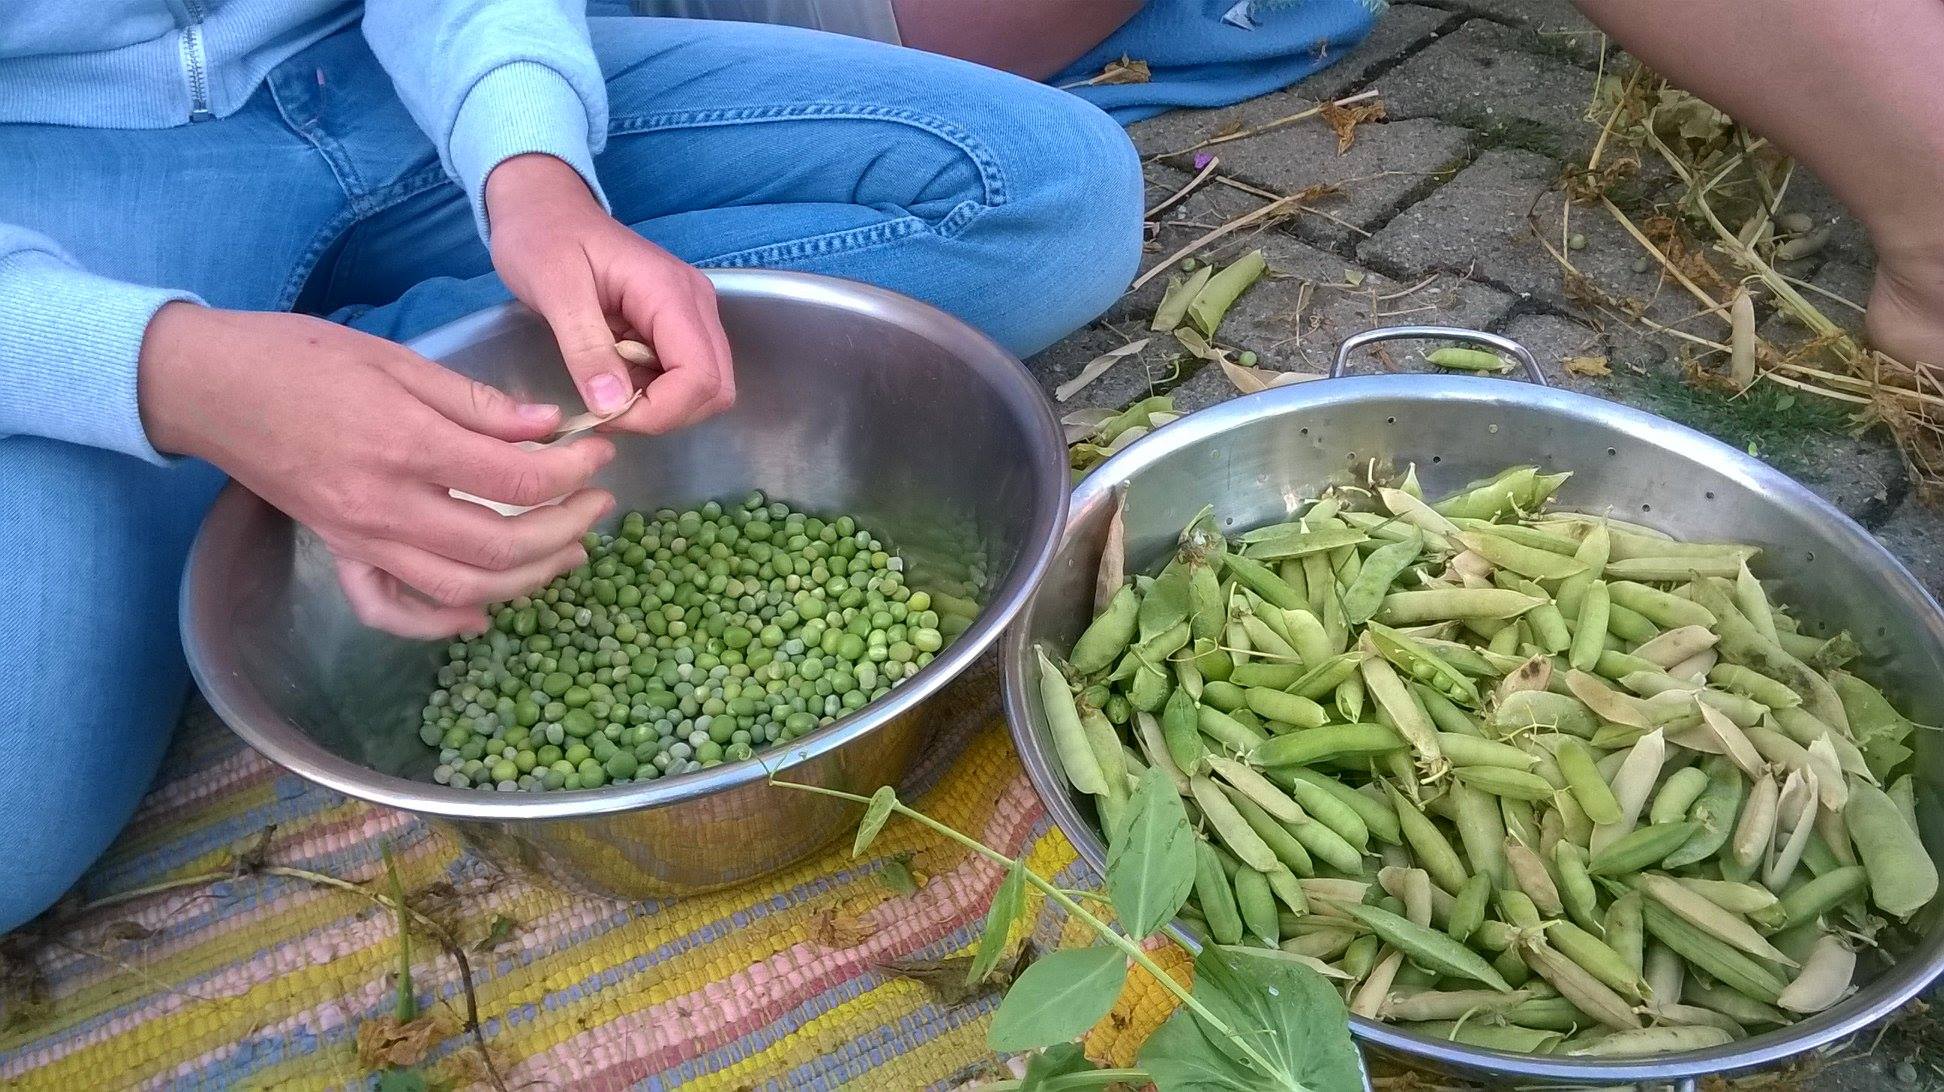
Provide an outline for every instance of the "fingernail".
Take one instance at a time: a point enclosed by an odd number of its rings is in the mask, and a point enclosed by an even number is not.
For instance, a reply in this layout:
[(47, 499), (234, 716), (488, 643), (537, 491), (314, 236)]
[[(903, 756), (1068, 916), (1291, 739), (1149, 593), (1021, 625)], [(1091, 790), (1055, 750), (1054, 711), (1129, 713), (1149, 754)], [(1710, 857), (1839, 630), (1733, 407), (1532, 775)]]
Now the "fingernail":
[(616, 506), (616, 497), (611, 494), (605, 494), (596, 518), (601, 518), (612, 512)]
[(538, 423), (547, 421), (553, 418), (559, 411), (557, 406), (550, 404), (528, 403), (521, 403), (517, 409), (517, 413), (522, 419)]
[(619, 408), (626, 397), (625, 385), (619, 377), (611, 373), (604, 373), (593, 378), (589, 383), (590, 409), (597, 413), (606, 413)]

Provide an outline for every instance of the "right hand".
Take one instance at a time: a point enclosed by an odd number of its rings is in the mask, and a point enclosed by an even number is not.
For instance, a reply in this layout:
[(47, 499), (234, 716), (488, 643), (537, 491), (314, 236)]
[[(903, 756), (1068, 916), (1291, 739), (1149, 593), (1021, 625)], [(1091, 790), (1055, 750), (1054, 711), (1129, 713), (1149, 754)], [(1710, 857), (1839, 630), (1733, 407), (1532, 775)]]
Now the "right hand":
[[(203, 458), (319, 535), (338, 561), (340, 581), (357, 616), (366, 624), (408, 637), (442, 637), (486, 628), (485, 605), (531, 592), (586, 559), (581, 536), (615, 505), (613, 496), (586, 484), (615, 455), (611, 441), (594, 435), (541, 450), (523, 451), (514, 442), (547, 438), (562, 420), (558, 406), (528, 404), (441, 367), (394, 343), (321, 320), (283, 313), (224, 311), (178, 302), (165, 305), (149, 324), (141, 353), (139, 391), (143, 424), (158, 450)], [(566, 494), (566, 501), (508, 518), (448, 494), (453, 489), (515, 505), (534, 505)]]

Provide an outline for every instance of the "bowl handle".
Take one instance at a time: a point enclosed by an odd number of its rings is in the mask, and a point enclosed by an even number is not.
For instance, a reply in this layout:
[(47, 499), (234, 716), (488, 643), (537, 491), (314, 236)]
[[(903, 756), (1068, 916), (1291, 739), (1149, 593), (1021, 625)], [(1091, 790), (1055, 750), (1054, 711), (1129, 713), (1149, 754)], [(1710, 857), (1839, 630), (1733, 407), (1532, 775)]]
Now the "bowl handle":
[(1523, 367), (1530, 382), (1543, 387), (1550, 386), (1532, 353), (1521, 344), (1503, 336), (1464, 328), (1432, 326), (1398, 326), (1373, 329), (1353, 335), (1342, 342), (1328, 373), (1330, 378), (1340, 377), (1347, 371), (1351, 354), (1359, 348), (1381, 342), (1406, 339), (1439, 339), (1481, 345), (1509, 354), (1518, 360)]

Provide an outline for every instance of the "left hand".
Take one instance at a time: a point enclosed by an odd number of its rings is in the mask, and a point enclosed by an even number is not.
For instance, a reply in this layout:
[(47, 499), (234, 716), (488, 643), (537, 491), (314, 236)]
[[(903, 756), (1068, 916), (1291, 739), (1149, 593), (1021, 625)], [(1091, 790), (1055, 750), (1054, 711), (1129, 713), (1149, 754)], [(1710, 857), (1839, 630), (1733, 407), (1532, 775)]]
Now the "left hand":
[[(584, 402), (594, 413), (610, 413), (639, 388), (644, 397), (610, 426), (636, 432), (663, 433), (691, 424), (729, 407), (735, 398), (730, 351), (718, 316), (712, 283), (698, 271), (620, 224), (603, 209), (574, 169), (552, 155), (528, 154), (507, 159), (489, 174), (485, 187), (493, 264), (510, 290), (549, 323)], [(654, 348), (660, 369), (632, 367), (615, 352), (614, 343), (630, 336)]]

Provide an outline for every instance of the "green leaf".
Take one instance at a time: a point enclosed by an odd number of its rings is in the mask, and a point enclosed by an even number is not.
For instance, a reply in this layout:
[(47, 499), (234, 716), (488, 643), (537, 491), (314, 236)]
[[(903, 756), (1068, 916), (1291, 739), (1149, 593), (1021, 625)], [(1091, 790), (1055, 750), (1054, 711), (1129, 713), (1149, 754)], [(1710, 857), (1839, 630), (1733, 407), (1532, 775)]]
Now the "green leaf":
[(1036, 1054), (1028, 1061), (1026, 1070), (1019, 1087), (1020, 1092), (1041, 1092), (1045, 1084), (1050, 1078), (1095, 1070), (1095, 1066), (1086, 1058), (1082, 1049), (1076, 1042), (1056, 1043)]
[(989, 1047), (998, 1052), (1014, 1052), (1072, 1040), (1085, 1032), (1112, 1008), (1126, 978), (1126, 956), (1117, 948), (1105, 946), (1055, 951), (1031, 965), (1008, 992), (995, 1015), (988, 1037)]
[(430, 1086), (423, 1074), (413, 1070), (389, 1068), (379, 1072), (376, 1084), (376, 1092), (429, 1092)]
[(1160, 1091), (1232, 1089), (1255, 1092), (1273, 1088), (1290, 1092), (1359, 1092), (1366, 1087), (1361, 1059), (1348, 1033), (1348, 1013), (1341, 998), (1323, 977), (1299, 964), (1258, 955), (1246, 949), (1209, 946), (1196, 959), (1194, 997), (1271, 1064), (1272, 1072), (1261, 1074), (1236, 1043), (1209, 1030), (1186, 1007), (1176, 1013), (1143, 1047), (1140, 1063), (1151, 1072)]
[(1194, 835), (1182, 800), (1165, 772), (1152, 766), (1141, 777), (1110, 840), (1106, 872), (1107, 890), (1122, 927), (1136, 939), (1146, 938), (1170, 921), (1179, 911), (1192, 890), (1195, 872)]
[(853, 857), (859, 856), (869, 847), (888, 820), (897, 801), (895, 789), (890, 786), (882, 786), (874, 793), (859, 826), (853, 846)]
[(1004, 953), (1012, 926), (1024, 908), (1024, 869), (1023, 858), (1015, 862), (997, 890), (989, 907), (980, 942), (968, 971), (967, 985), (975, 984), (989, 975)]
[(908, 855), (900, 855), (885, 862), (879, 872), (879, 880), (896, 894), (908, 896), (918, 892), (918, 885), (908, 865)]
[(497, 947), (511, 936), (516, 924), (513, 918), (503, 914), (495, 914), (490, 921), (487, 933), (472, 947), (475, 952), (487, 952)]
[(1139, 1064), (1150, 1073), (1159, 1092), (1261, 1092), (1267, 1086), (1249, 1065), (1239, 1063), (1218, 1046), (1202, 1023), (1185, 1008), (1180, 1008), (1151, 1035), (1140, 1049)]

